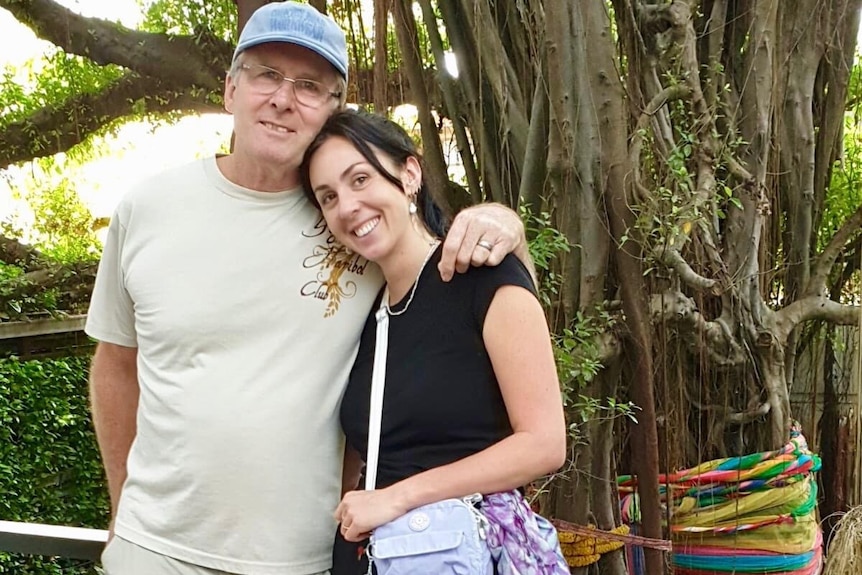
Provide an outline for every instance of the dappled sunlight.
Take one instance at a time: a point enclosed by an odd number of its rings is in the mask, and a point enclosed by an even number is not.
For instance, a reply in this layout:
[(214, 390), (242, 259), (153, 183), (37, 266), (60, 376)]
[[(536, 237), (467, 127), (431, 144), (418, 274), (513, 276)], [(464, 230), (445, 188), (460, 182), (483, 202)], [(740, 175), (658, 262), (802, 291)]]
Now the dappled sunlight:
[(115, 135), (109, 135), (94, 142), (94, 157), (85, 163), (69, 160), (64, 153), (56, 155), (54, 164), (60, 168), (47, 171), (40, 167), (37, 161), (0, 171), (0, 221), (14, 218), (20, 227), (26, 228), (27, 222), (32, 220), (32, 213), (22, 198), (35, 189), (53, 187), (61, 177), (75, 182), (78, 195), (96, 218), (108, 218), (129, 186), (165, 169), (227, 149), (232, 127), (230, 115), (186, 116), (173, 124), (134, 122), (121, 126)]
[[(118, 127), (113, 134), (93, 139), (91, 156), (72, 159), (61, 153), (54, 157), (54, 168), (47, 171), (32, 161), (0, 171), (0, 221), (14, 220), (18, 227), (27, 227), (33, 216), (23, 198), (34, 189), (54, 187), (62, 176), (76, 183), (77, 193), (96, 219), (108, 217), (129, 185), (163, 169), (226, 149), (229, 142), (231, 126), (230, 117), (225, 114), (189, 115), (173, 123), (130, 122)], [(0, 10), (0, 62), (6, 74), (11, 74), (14, 82), (26, 87), (45, 65), (44, 55), (57, 50), (54, 45), (40, 39), (5, 10)], [(86, 16), (118, 21), (127, 27), (136, 27), (143, 19), (137, 0), (113, 0), (109, 4), (99, 0), (58, 0), (61, 4)]]

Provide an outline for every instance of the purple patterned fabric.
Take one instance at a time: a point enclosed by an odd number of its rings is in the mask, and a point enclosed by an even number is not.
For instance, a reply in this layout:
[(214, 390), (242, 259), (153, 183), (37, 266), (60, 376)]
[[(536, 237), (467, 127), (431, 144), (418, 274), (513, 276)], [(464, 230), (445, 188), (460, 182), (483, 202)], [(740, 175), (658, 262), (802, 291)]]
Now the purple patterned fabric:
[(499, 575), (570, 575), (570, 570), (563, 556), (555, 528), (548, 520), (533, 512), (520, 492), (512, 491), (486, 495), (481, 506), (481, 511), (489, 521), (487, 541)]

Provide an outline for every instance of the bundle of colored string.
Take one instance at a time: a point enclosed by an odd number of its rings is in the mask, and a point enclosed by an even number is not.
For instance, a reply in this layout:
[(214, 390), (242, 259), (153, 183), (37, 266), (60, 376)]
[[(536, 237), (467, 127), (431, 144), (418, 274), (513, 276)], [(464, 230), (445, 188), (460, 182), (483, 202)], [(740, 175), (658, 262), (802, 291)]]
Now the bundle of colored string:
[[(729, 574), (816, 575), (822, 566), (822, 535), (816, 515), (817, 486), (811, 474), (820, 468), (820, 458), (809, 451), (804, 437), (796, 431), (787, 445), (780, 450), (706, 462), (693, 468), (660, 477), (662, 499), (670, 518), (669, 532), (673, 541), (672, 563), (675, 575), (724, 575)], [(636, 525), (640, 521), (636, 490), (637, 480), (631, 476), (622, 476), (618, 480), (621, 498), (623, 522)], [(631, 562), (638, 568), (640, 561), (635, 556)]]
[(552, 520), (558, 531), (558, 535), (564, 557), (570, 567), (584, 567), (598, 562), (602, 555), (625, 546), (625, 539), (613, 535), (622, 536), (628, 535), (630, 528), (624, 524), (606, 532), (599, 530), (593, 525), (578, 530), (574, 525), (558, 520)]

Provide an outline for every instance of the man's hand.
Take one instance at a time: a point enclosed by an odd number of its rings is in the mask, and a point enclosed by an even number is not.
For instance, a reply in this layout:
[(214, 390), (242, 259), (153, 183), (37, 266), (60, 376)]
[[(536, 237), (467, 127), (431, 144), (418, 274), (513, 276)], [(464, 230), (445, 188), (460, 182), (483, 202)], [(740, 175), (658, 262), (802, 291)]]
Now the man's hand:
[(471, 266), (498, 265), (508, 253), (513, 253), (524, 263), (534, 276), (532, 263), (529, 256), (523, 223), (518, 215), (509, 208), (497, 203), (486, 203), (466, 208), (457, 214), (448, 233), (443, 246), (441, 260), (437, 267), (444, 281), (450, 281), (455, 272), (463, 273)]

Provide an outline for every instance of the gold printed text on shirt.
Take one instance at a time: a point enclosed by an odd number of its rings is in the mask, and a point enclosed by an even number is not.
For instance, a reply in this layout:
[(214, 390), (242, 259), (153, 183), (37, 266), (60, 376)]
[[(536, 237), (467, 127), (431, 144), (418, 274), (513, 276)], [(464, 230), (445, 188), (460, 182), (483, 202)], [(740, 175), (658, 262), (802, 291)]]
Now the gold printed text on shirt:
[(368, 262), (357, 254), (351, 252), (336, 242), (327, 241), (325, 245), (315, 246), (313, 254), (305, 259), (303, 263), (305, 268), (318, 268), (316, 278), (303, 286), (301, 292), (303, 296), (310, 296), (326, 301), (327, 305), (323, 317), (330, 317), (337, 312), (343, 299), (348, 299), (354, 297), (357, 291), (357, 285), (352, 275), (364, 275)]

